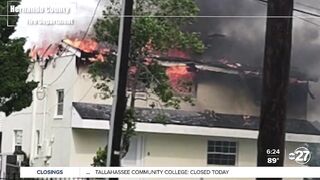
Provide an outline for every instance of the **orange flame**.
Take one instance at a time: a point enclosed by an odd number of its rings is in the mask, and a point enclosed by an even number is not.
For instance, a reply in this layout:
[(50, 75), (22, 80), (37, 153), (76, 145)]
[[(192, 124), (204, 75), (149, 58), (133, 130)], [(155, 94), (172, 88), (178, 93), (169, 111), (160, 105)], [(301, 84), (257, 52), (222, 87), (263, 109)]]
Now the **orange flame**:
[(169, 81), (173, 89), (178, 92), (183, 93), (190, 93), (190, 87), (188, 87), (182, 83), (188, 82), (192, 82), (193, 80), (193, 73), (188, 71), (188, 66), (174, 66), (176, 67), (171, 67), (167, 68), (166, 73), (169, 78)]
[(190, 58), (189, 54), (184, 51), (177, 49), (169, 49), (167, 52), (167, 56), (170, 57), (174, 57), (179, 58), (188, 59)]
[(99, 61), (103, 62), (104, 60), (104, 56), (110, 51), (106, 48), (101, 47), (99, 43), (96, 41), (92, 39), (86, 39), (82, 40), (77, 38), (68, 38), (70, 39), (65, 39), (64, 42), (71, 46), (80, 50), (87, 53), (97, 53), (95, 57), (96, 57), (96, 59), (92, 61)]

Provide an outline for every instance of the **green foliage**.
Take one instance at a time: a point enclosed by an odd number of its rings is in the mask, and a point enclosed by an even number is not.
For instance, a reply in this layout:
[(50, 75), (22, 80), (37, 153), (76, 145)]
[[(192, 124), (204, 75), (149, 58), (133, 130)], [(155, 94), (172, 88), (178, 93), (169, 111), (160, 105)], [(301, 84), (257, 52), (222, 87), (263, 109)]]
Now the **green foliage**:
[(123, 131), (122, 144), (122, 148), (121, 157), (125, 157), (125, 156), (129, 149), (130, 143), (130, 139), (134, 134), (135, 136), (135, 128), (136, 128), (135, 124), (136, 118), (135, 111), (133, 108), (129, 108), (131, 109), (126, 110), (125, 114), (124, 123)]
[[(24, 50), (23, 47), (25, 43), (25, 39), (22, 38), (18, 39), (9, 39), (9, 36), (14, 32), (14, 28), (8, 28), (7, 26), (6, 17), (0, 17), (0, 24), (1, 28), (0, 33), (0, 80), (1, 84), (0, 91), (0, 111), (5, 113), (8, 117), (13, 111), (18, 111), (30, 105), (32, 100), (32, 91), (38, 84), (34, 82), (26, 82), (28, 75), (28, 70), (30, 66), (30, 61), (27, 54)], [(3, 14), (6, 14), (2, 12), (6, 12), (6, 2), (2, 1), (0, 4), (0, 11)], [(15, 23), (17, 19), (13, 18), (10, 23)]]
[[(183, 31), (184, 28), (192, 23), (199, 10), (194, 0), (135, 0), (133, 15), (135, 16), (132, 20), (131, 36), (129, 56), (129, 67), (133, 67), (136, 71), (128, 74), (128, 84), (132, 84), (131, 102), (131, 107), (126, 113), (125, 124), (123, 130), (123, 142), (124, 156), (129, 147), (130, 137), (134, 134), (135, 122), (135, 114), (134, 110), (135, 92), (138, 84), (142, 84), (151, 94), (156, 94), (162, 104), (167, 107), (180, 108), (180, 103), (184, 101), (192, 103), (192, 97), (177, 96), (170, 84), (166, 72), (166, 68), (158, 64), (153, 58), (155, 52), (162, 53), (172, 49), (177, 49), (197, 54), (203, 52), (204, 46), (197, 33)], [(107, 5), (102, 18), (97, 20), (94, 26), (96, 37), (99, 41), (107, 42), (114, 47), (118, 46), (119, 24), (120, 20), (119, 16), (121, 11), (120, 7), (119, 0), (110, 0), (110, 4)], [(110, 53), (103, 62), (96, 63), (92, 64), (89, 71), (92, 75), (93, 81), (96, 82), (96, 87), (102, 93), (104, 93), (106, 98), (111, 96), (112, 91), (109, 87), (109, 82), (114, 79), (114, 74), (116, 62), (116, 56)], [(159, 117), (158, 121), (165, 122), (165, 117)], [(171, 17), (173, 16), (181, 16), (179, 17)]]
[(96, 154), (93, 158), (93, 164), (91, 164), (92, 166), (97, 167), (104, 167), (106, 166), (107, 150), (107, 145), (103, 150), (100, 146), (99, 148), (96, 153)]

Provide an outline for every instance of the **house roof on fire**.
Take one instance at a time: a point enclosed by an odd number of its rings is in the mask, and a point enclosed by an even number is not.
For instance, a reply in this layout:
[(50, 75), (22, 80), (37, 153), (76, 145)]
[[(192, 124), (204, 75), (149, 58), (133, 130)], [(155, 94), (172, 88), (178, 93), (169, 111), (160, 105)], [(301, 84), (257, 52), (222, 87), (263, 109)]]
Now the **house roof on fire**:
[[(262, 77), (262, 68), (249, 66), (248, 65), (230, 61), (227, 59), (223, 59), (208, 61), (204, 61), (193, 59), (188, 59), (172, 57), (155, 57), (158, 61), (158, 62), (164, 66), (168, 66), (187, 65), (194, 67), (200, 70), (219, 72), (223, 73), (232, 74), (244, 75), (254, 77)], [(308, 81), (318, 82), (318, 77), (306, 74), (295, 69), (291, 69), (290, 74), (290, 82), (293, 83), (304, 83)]]
[[(208, 61), (204, 61), (197, 59), (189, 59), (189, 58), (170, 55), (154, 55), (153, 58), (157, 60), (160, 65), (167, 66), (176, 66), (187, 65), (194, 68), (200, 70), (232, 74), (244, 75), (248, 76), (257, 77), (262, 77), (262, 68), (253, 67), (243, 64), (236, 62), (229, 61), (228, 59), (223, 59)], [(312, 76), (298, 71), (294, 69), (291, 69), (290, 76), (290, 82), (295, 83), (305, 83), (308, 81), (312, 81), (317, 82), (319, 77)], [(73, 53), (84, 60), (87, 60), (97, 55), (95, 51), (90, 53), (86, 52), (63, 41), (62, 41), (61, 45), (69, 51)], [(115, 47), (109, 47), (109, 44), (108, 49), (115, 49)], [(117, 53), (112, 51), (115, 56)]]
[[(205, 127), (228, 128), (235, 129), (254, 130), (258, 130), (259, 126), (259, 117), (242, 115), (235, 115), (215, 113), (212, 111), (196, 112), (192, 111), (174, 110), (163, 110), (147, 108), (137, 108), (138, 122), (147, 123), (157, 123), (179, 125)], [(88, 103), (84, 103), (74, 102), (73, 106), (80, 115), (82, 119), (93, 120), (109, 120), (111, 115), (111, 105), (94, 104)], [(320, 131), (315, 127), (307, 120), (291, 119), (287, 119), (287, 133), (303, 134), (316, 135), (320, 135)], [(161, 113), (166, 116), (165, 121), (159, 121), (156, 117)]]

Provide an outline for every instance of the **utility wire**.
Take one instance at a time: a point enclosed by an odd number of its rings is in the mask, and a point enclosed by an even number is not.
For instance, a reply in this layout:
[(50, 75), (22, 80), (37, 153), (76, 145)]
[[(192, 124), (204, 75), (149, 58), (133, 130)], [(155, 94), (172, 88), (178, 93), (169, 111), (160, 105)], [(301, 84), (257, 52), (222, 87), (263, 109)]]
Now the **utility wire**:
[[(315, 8), (317, 7), (307, 4), (306, 4), (299, 2), (295, 2), (295, 4), (299, 4), (298, 5), (306, 7), (312, 9), (319, 11), (320, 11), (320, 8)], [(319, 5), (320, 7), (320, 4)]]
[[(311, 24), (315, 26), (320, 27), (320, 24), (314, 22), (307, 19), (306, 18), (294, 15), (292, 16), (295, 17), (301, 20)], [(263, 5), (267, 5), (266, 2), (267, 4), (267, 0), (256, 0), (262, 2), (261, 4)], [(300, 11), (302, 11), (301, 9)]]
[[(101, 0), (99, 0), (94, 10), (92, 17), (86, 30), (81, 40), (83, 40), (79, 43), (83, 43), (82, 42), (86, 37), (89, 32), (90, 29), (93, 22), (99, 6), (101, 2)], [(58, 76), (57, 78), (50, 83), (48, 84), (51, 85), (53, 84), (61, 78), (67, 68), (71, 63), (73, 59), (73, 55), (75, 55), (75, 54), (74, 52), (71, 56), (70, 60), (63, 70)], [(63, 50), (63, 52), (59, 55), (61, 56), (59, 56), (54, 59), (61, 57), (62, 55), (66, 50), (66, 47), (64, 52)]]
[(296, 17), (299, 19), (311, 24), (320, 28), (320, 24), (314, 22), (307, 19), (301, 17), (295, 16)]
[[(294, 11), (305, 14), (316, 17), (320, 17), (320, 15), (315, 13), (303, 10), (295, 8), (293, 8)], [(264, 3), (268, 3), (268, 0), (256, 0)]]

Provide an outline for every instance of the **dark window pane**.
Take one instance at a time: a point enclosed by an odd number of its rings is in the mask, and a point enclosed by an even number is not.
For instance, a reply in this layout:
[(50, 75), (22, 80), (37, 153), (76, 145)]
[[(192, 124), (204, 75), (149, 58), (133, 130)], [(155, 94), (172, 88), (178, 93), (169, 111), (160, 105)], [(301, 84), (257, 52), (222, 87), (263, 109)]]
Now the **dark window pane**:
[(229, 152), (229, 148), (227, 147), (223, 147), (223, 152)]
[(64, 99), (64, 94), (63, 90), (59, 90), (58, 93), (58, 103), (62, 103)]
[(221, 144), (223, 144), (223, 146), (229, 146), (229, 142), (225, 141)]
[(236, 151), (236, 148), (232, 148), (234, 147), (230, 148), (230, 152), (233, 153), (237, 152)]
[(235, 157), (236, 159), (235, 155), (231, 155), (217, 154), (208, 154), (207, 164), (208, 162), (208, 164), (225, 165), (235, 165)]
[(220, 147), (216, 147), (216, 152), (222, 152), (222, 147), (218, 146)]
[(214, 151), (214, 146), (210, 146), (209, 144), (208, 148), (208, 152), (214, 152), (215, 150)]
[(64, 95), (64, 91), (62, 90), (57, 90), (57, 115), (63, 115), (63, 109)]
[(58, 104), (57, 111), (57, 115), (63, 115), (63, 104)]

